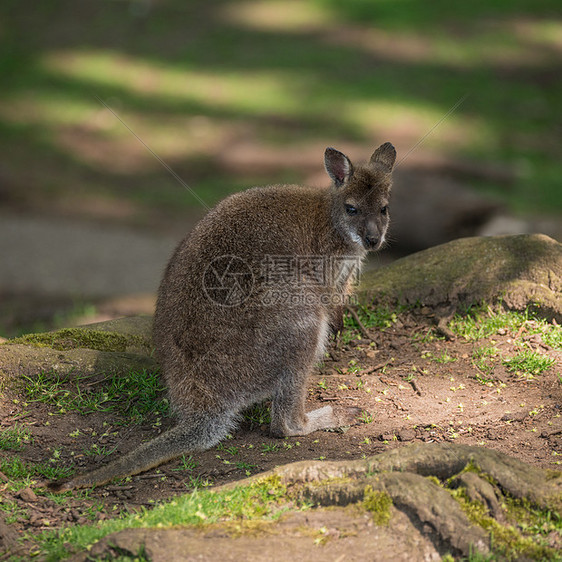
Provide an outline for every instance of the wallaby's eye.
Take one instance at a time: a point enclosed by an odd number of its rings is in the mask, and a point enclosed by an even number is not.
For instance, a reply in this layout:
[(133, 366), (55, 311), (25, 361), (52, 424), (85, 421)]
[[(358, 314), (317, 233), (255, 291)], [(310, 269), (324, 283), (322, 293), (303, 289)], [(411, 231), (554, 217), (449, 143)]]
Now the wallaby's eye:
[(352, 205), (348, 204), (346, 204), (345, 207), (346, 213), (349, 215), (357, 215), (358, 213), (358, 209)]
[(382, 215), (386, 215), (388, 211), (388, 205), (387, 207), (386, 205), (382, 207), (380, 212), (381, 212)]

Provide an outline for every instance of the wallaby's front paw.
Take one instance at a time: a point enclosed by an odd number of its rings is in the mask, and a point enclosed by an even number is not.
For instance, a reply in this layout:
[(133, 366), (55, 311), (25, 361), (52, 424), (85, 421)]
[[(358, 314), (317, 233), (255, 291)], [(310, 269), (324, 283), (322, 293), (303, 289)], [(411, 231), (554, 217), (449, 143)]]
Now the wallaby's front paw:
[(336, 420), (337, 418), (338, 427), (342, 427), (346, 426), (357, 425), (360, 421), (360, 417), (364, 411), (358, 407), (343, 407), (341, 408), (337, 408), (335, 412)]

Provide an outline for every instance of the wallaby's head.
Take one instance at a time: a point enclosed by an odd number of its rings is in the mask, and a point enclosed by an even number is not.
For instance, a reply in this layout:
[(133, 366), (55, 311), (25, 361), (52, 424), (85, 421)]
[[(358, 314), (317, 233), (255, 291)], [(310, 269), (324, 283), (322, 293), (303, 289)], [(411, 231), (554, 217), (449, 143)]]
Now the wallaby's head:
[(333, 181), (332, 192), (332, 215), (335, 227), (346, 239), (368, 251), (379, 249), (384, 242), (390, 218), (388, 208), (391, 185), (391, 174), (396, 158), (396, 151), (392, 144), (387, 142), (376, 149), (367, 164), (354, 168), (348, 157), (333, 148), (327, 148), (324, 157), (326, 169)]

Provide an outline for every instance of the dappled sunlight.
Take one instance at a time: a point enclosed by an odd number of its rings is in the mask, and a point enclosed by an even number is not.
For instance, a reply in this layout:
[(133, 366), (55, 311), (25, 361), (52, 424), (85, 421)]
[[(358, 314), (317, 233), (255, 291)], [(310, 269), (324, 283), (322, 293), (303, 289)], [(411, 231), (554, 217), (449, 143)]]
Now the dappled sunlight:
[(492, 134), (484, 120), (456, 114), (440, 123), (445, 113), (441, 108), (429, 107), (424, 104), (414, 104), (406, 105), (389, 102), (376, 101), (370, 102), (359, 101), (350, 104), (348, 108), (349, 118), (357, 121), (357, 127), (362, 126), (367, 136), (374, 138), (392, 138), (394, 143), (402, 148), (402, 152), (413, 146), (434, 127), (438, 127), (439, 133), (434, 136), (429, 136), (420, 151), (438, 148), (445, 153), (469, 148), (479, 144), (482, 138), (488, 140)]
[(8, 99), (4, 98), (3, 102), (0, 106), (0, 116), (3, 121), (10, 123), (22, 125), (34, 125), (44, 127), (46, 131), (55, 126), (79, 125), (83, 123), (85, 119), (89, 119), (96, 110), (95, 99), (76, 99), (63, 94), (55, 95), (47, 93), (31, 92), (25, 92)]
[(313, 3), (300, 0), (272, 0), (258, 1), (252, 0), (226, 4), (219, 10), (220, 16), (228, 23), (234, 23), (262, 31), (268, 30), (272, 31), (301, 32), (308, 33), (326, 28), (326, 25), (334, 25), (334, 16), (325, 8)]
[(225, 4), (220, 12), (225, 21), (263, 32), (285, 32), (291, 35), (315, 35), (319, 41), (334, 46), (356, 48), (389, 61), (437, 63), (458, 68), (472, 68), (484, 65), (495, 66), (511, 62), (523, 67), (541, 63), (545, 55), (544, 48), (562, 49), (562, 22), (521, 19), (491, 18), (484, 21), (475, 29), (465, 29), (460, 32), (457, 26), (437, 31), (432, 27), (404, 31), (386, 28), (375, 21), (356, 22), (344, 21), (331, 8), (328, 2), (303, 2), (299, 0), (254, 0), (233, 4)]
[[(138, 138), (213, 201), (236, 189), (259, 182), (303, 181), (323, 174), (321, 154), (327, 144), (349, 149), (356, 158), (366, 156), (376, 142), (393, 141), (400, 157), (416, 147), (408, 161), (462, 159), (469, 165), (501, 163), (506, 169), (525, 168), (529, 172), (511, 193), (496, 185), (483, 185), (513, 206), (551, 209), (553, 201), (562, 206), (559, 186), (558, 131), (552, 124), (562, 98), (559, 81), (562, 22), (554, 16), (554, 0), (542, 0), (532, 7), (503, 0), (475, 0), (475, 5), (454, 5), (441, 0), (429, 4), (416, 0), (366, 2), (362, 0), (259, 0), (206, 2), (171, 0), (155, 3), (101, 2), (86, 0), (65, 11), (57, 0), (51, 8), (41, 5), (31, 13), (16, 5), (4, 29), (14, 28), (0, 57), (4, 86), (0, 96), (0, 148), (11, 150), (5, 173), (39, 190), (74, 193), (77, 185), (92, 197), (109, 192), (145, 202), (150, 211), (159, 205), (181, 209), (193, 204)], [(467, 94), (471, 94), (449, 116), (448, 111)], [(28, 32), (29, 41), (21, 42), (16, 32)], [(532, 196), (526, 186), (531, 179), (535, 187)], [(30, 159), (38, 163), (31, 170), (25, 165)], [(104, 108), (97, 95), (116, 115)]]
[(92, 89), (92, 94), (106, 86), (118, 87), (129, 92), (135, 92), (159, 104), (167, 100), (184, 101), (198, 101), (203, 107), (214, 108), (227, 107), (232, 110), (257, 113), (274, 110), (278, 112), (296, 112), (300, 109), (297, 89), (307, 82), (307, 78), (296, 72), (278, 70), (240, 71), (205, 71), (161, 63), (157, 64), (117, 53), (100, 51), (51, 52), (43, 58), (43, 67), (48, 71), (87, 83)]
[(562, 53), (562, 19), (554, 20), (551, 19), (547, 20), (519, 19), (512, 20), (509, 26), (518, 39), (533, 43), (538, 47), (547, 47), (558, 53)]
[[(208, 72), (148, 61), (114, 52), (82, 49), (78, 51), (53, 51), (42, 56), (41, 67), (46, 76), (79, 84), (92, 93), (89, 99), (69, 93), (26, 94), (10, 101), (0, 112), (5, 119), (52, 130), (52, 141), (59, 149), (90, 166), (121, 174), (159, 170), (159, 164), (142, 143), (119, 121), (118, 116), (153, 150), (162, 158), (174, 161), (201, 156), (215, 158), (229, 169), (244, 173), (242, 163), (252, 169), (273, 171), (287, 169), (287, 160), (278, 151), (279, 134), (268, 134), (266, 140), (255, 125), (229, 116), (243, 115), (260, 119), (262, 129), (274, 131), (283, 120), (316, 117), (320, 120), (329, 115), (334, 125), (339, 123), (367, 138), (391, 138), (403, 153), (412, 146), (444, 116), (442, 106), (419, 99), (415, 101), (391, 101), (381, 94), (366, 97), (357, 87), (344, 88), (345, 94), (323, 92), (320, 97), (313, 77), (285, 69), (275, 70), (225, 72)], [(489, 136), (482, 122), (456, 115), (441, 126), (439, 134), (428, 142), (426, 149), (464, 149)], [(321, 142), (299, 143), (298, 153), (307, 146), (314, 147), (316, 166), (320, 166)], [(125, 100), (132, 95), (144, 100), (148, 108), (134, 111)], [(110, 86), (114, 94), (101, 98), (116, 115), (105, 109), (95, 97)], [(290, 166), (297, 169), (303, 158), (296, 158)], [(169, 111), (162, 108), (168, 102), (174, 102)], [(365, 87), (373, 80), (366, 76)]]

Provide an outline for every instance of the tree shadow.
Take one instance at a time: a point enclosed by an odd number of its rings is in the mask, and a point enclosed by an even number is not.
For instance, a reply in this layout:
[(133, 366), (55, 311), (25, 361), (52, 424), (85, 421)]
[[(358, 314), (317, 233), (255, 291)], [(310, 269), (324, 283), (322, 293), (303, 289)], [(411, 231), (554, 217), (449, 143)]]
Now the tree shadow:
[[(425, 133), (464, 93), (472, 94), (458, 111), (460, 133), (464, 124), (477, 123), (472, 141), (458, 144), (468, 156), (486, 160), (502, 158), (510, 165), (530, 160), (534, 170), (543, 165), (544, 203), (561, 202), (553, 192), (557, 127), (555, 117), (560, 111), (560, 84), (553, 78), (560, 69), (558, 48), (535, 37), (509, 36), (506, 45), (534, 51), (535, 63), (481, 59), (469, 52), (482, 40), (497, 45), (489, 30), (505, 36), (511, 32), (501, 22), (524, 18), (543, 19), (555, 13), (555, 2), (478, 2), (478, 9), (438, 2), (431, 5), (410, 0), (407, 4), (318, 1), (309, 4), (330, 14), (331, 24), (302, 28), (253, 26), (227, 16), (238, 4), (227, 1), (108, 2), (56, 0), (29, 8), (9, 1), (5, 16), (4, 48), (0, 60), (3, 88), (0, 97), (8, 109), (0, 113), (0, 146), (8, 156), (3, 174), (8, 178), (2, 194), (24, 185), (31, 201), (80, 194), (131, 200), (145, 209), (185, 210), (197, 203), (168, 176), (129, 132), (96, 126), (94, 115), (104, 111), (96, 96), (107, 102), (150, 147), (159, 126), (168, 126), (176, 143), (200, 130), (191, 120), (202, 117), (219, 132), (203, 148), (164, 153), (164, 159), (185, 181), (199, 188), (211, 204), (231, 191), (262, 181), (300, 181), (304, 175), (288, 163), (286, 147), (337, 143), (372, 146), (375, 136), (394, 133), (403, 155), (413, 146), (419, 130)], [(394, 41), (437, 34), (437, 38), (456, 38), (468, 45), (467, 59), (427, 56), (397, 56), (391, 36), (388, 45), (367, 40), (383, 32), (399, 32)], [(225, 163), (224, 154), (245, 142), (250, 147), (269, 146), (277, 155), (278, 167), (274, 178), (252, 168), (246, 173)], [(126, 143), (133, 147), (129, 169), (116, 171), (110, 160), (119, 161)], [(538, 198), (518, 188), (513, 196), (527, 202)], [(366, 32), (367, 41), (353, 40), (354, 33)], [(414, 123), (410, 116), (421, 115), (426, 126)], [(412, 108), (412, 112), (400, 120), (400, 108)], [(335, 37), (334, 30), (346, 28), (347, 35)], [(100, 145), (105, 145), (108, 155), (99, 158)], [(321, 170), (321, 155), (318, 151), (316, 167)], [(388, 124), (394, 114), (400, 125)], [(204, 82), (189, 84), (194, 77)]]

